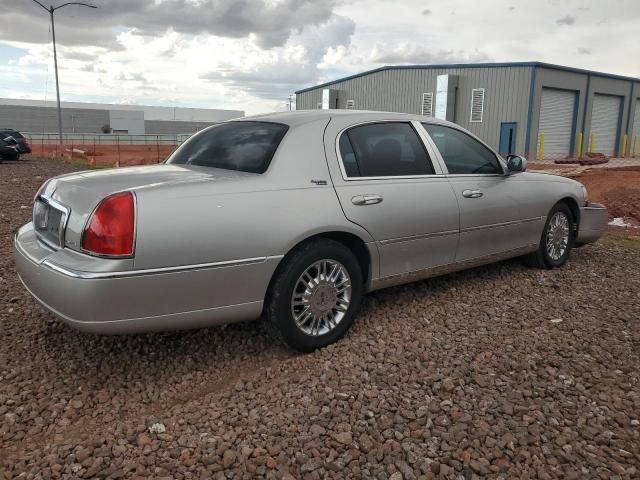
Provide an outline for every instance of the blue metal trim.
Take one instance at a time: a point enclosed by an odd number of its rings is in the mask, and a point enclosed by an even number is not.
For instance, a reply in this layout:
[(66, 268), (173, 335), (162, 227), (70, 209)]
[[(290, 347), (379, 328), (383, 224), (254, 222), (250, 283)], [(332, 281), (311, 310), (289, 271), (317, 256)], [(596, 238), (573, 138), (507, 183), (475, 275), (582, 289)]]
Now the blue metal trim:
[(588, 75), (587, 79), (587, 83), (585, 95), (585, 100), (583, 116), (582, 123), (582, 127), (581, 129), (583, 133), (582, 144), (582, 153), (586, 152), (586, 149), (584, 147), (586, 141), (586, 145), (590, 144), (588, 138), (591, 132), (591, 122), (589, 122), (589, 135), (587, 134), (586, 129), (586, 124), (588, 108), (589, 99), (591, 98), (590, 92), (591, 82), (591, 75)]
[(579, 105), (580, 92), (578, 90), (573, 92), (575, 96), (574, 105), (574, 112), (572, 122), (572, 131), (571, 136), (569, 153), (573, 156), (576, 152), (576, 145), (575, 145), (577, 134), (577, 124)]
[(530, 145), (532, 125), (533, 105), (535, 90), (536, 72), (536, 68), (535, 64), (532, 68), (530, 88), (528, 104), (527, 124), (526, 128), (525, 147), (525, 155), (528, 156), (530, 155)]
[[(625, 133), (629, 135), (632, 134), (631, 116), (634, 97), (633, 99), (634, 83), (636, 82), (630, 82), (630, 85), (629, 104), (627, 122), (626, 129)], [(627, 152), (622, 152), (625, 153)]]
[(466, 64), (462, 63), (452, 64), (418, 65), (397, 65), (399, 66), (388, 65), (331, 81), (321, 84), (296, 91), (295, 93), (298, 94), (332, 85), (338, 83), (386, 70), (436, 69), (473, 68), (493, 68), (516, 67), (538, 67), (574, 73), (578, 73), (607, 78), (623, 80), (636, 82), (640, 82), (640, 78), (618, 75), (559, 65), (540, 62), (504, 62), (500, 63), (474, 63)]
[(619, 116), (617, 128), (616, 138), (616, 142), (614, 152), (615, 156), (619, 156), (620, 152), (620, 146), (622, 135), (621, 135), (623, 115), (624, 115), (624, 102), (625, 96), (618, 96), (620, 102), (619, 109)]

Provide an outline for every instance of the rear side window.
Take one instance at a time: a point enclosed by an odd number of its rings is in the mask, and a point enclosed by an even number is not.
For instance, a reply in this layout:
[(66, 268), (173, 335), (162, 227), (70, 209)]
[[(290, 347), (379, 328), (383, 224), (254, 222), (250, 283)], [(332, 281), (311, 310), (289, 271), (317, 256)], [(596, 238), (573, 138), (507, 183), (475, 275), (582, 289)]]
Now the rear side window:
[(427, 175), (434, 174), (432, 163), (420, 139), (411, 124), (402, 122), (389, 122), (365, 125), (352, 128), (343, 133), (339, 141), (340, 152), (344, 168), (348, 177), (375, 177), (398, 176)]
[(440, 152), (450, 174), (499, 174), (503, 173), (500, 167), (496, 156), (494, 153), (472, 137), (457, 129), (440, 125), (430, 124), (422, 124), (429, 134)]
[(264, 173), (268, 167), (277, 148), (288, 129), (287, 125), (265, 122), (240, 121), (225, 123), (208, 128), (192, 136), (170, 156), (166, 163), (171, 164), (184, 164), (201, 166), (254, 173)]

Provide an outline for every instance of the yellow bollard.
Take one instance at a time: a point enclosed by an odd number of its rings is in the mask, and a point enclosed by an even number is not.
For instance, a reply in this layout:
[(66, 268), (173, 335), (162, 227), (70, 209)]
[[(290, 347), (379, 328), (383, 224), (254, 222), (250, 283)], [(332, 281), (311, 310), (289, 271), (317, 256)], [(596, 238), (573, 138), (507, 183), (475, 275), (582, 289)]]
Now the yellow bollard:
[(577, 139), (577, 158), (581, 158), (582, 156), (582, 148), (583, 138), (583, 134), (582, 132), (578, 132)]
[(634, 157), (638, 156), (637, 155), (637, 136), (634, 136), (633, 140), (632, 155)]
[(595, 148), (595, 140), (596, 142), (595, 134), (592, 133), (590, 136), (589, 153), (593, 153), (593, 152)]
[(544, 133), (540, 133), (539, 147), (538, 152), (538, 160), (542, 161), (544, 153)]
[(627, 134), (624, 134), (623, 137), (621, 153), (621, 157), (624, 158), (626, 157), (627, 145), (628, 138)]

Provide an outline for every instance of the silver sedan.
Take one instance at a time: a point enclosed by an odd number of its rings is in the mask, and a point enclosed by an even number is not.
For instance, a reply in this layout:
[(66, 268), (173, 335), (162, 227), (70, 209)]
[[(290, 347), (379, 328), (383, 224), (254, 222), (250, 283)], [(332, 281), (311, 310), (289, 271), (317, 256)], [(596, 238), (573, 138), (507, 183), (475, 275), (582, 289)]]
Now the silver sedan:
[(558, 268), (566, 262), (572, 247), (598, 240), (606, 226), (607, 208), (588, 201), (585, 187), (573, 180), (547, 174), (526, 172), (526, 159), (514, 155), (506, 160), (473, 135), (452, 123), (404, 114), (332, 110), (294, 112), (256, 116), (212, 126), (192, 136), (161, 165), (73, 173), (51, 179), (42, 186), (35, 199), (32, 221), (20, 229), (15, 238), (15, 258), (19, 275), (27, 290), (44, 306), (68, 324), (86, 331), (109, 334), (200, 327), (264, 317), (273, 332), (296, 350), (309, 351), (334, 342), (350, 328), (366, 292), (517, 256), (539, 268)]

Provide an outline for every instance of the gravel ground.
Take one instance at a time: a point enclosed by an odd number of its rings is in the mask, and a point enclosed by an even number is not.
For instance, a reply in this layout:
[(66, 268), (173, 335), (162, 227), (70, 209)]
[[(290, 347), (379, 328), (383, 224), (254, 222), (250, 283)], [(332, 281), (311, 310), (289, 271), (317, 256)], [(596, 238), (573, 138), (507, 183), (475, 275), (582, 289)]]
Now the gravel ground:
[(76, 167), (42, 159), (0, 164), (0, 327), (0, 478), (310, 478), (372, 478), (397, 480), (419, 478), (640, 478), (640, 249), (606, 243), (579, 249), (565, 268), (553, 271), (532, 270), (512, 261), (371, 294), (350, 334), (339, 343), (314, 354), (295, 355), (272, 342), (259, 322), (198, 331), (105, 338), (76, 332), (52, 318), (27, 295), (16, 278), (11, 252), (12, 234), (29, 218), (31, 198), (42, 178), (72, 170)]

